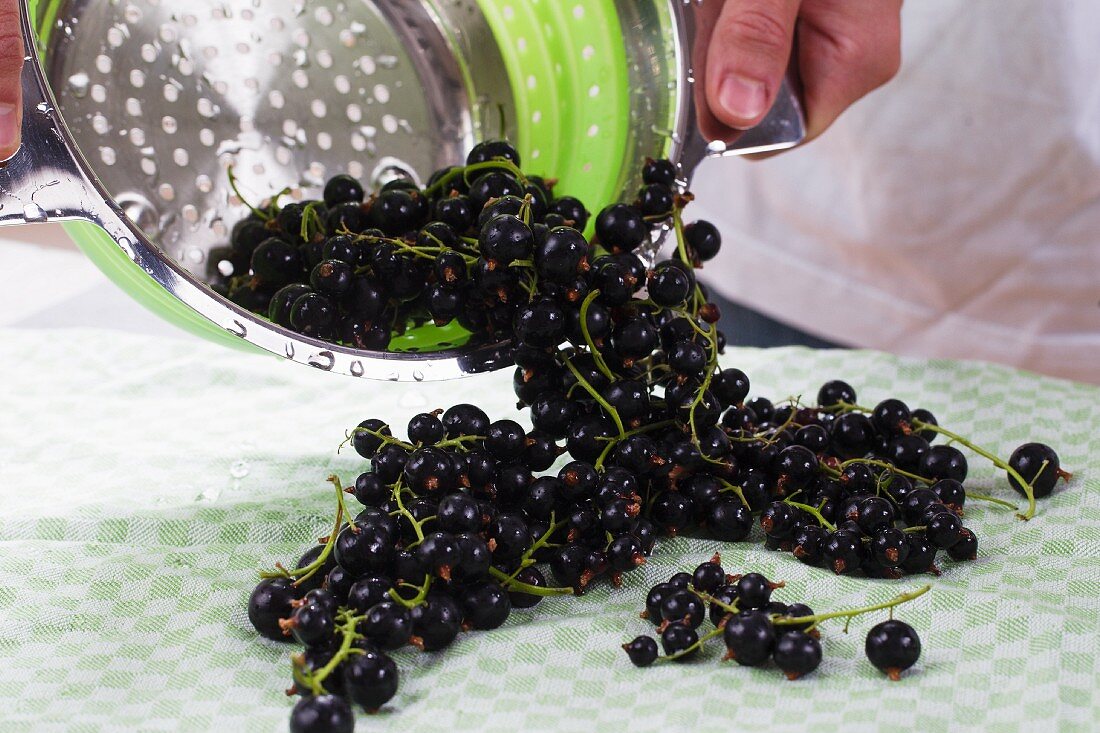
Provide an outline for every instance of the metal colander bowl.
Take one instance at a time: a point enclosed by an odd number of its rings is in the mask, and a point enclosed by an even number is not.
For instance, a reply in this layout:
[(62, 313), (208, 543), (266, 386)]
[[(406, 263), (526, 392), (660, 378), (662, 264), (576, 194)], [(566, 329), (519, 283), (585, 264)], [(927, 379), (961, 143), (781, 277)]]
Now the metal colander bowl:
[(376, 187), (397, 174), (422, 182), (433, 169), (461, 161), (478, 138), (505, 136), (517, 142), (526, 170), (559, 178), (556, 192), (578, 196), (593, 210), (635, 192), (645, 156), (668, 156), (680, 164), (686, 181), (704, 155), (788, 147), (804, 136), (798, 100), (787, 87), (767, 120), (732, 143), (707, 143), (696, 131), (690, 62), (697, 0), (282, 0), (30, 0), (23, 18), (29, 61), (24, 72), (24, 145), (0, 172), (0, 224), (64, 219), (75, 241), (104, 272), (145, 305), (180, 326), (225, 343), (254, 347), (329, 371), (390, 380), (444, 379), (493, 368), (505, 362), (503, 345), (454, 348), (462, 333), (427, 327), (394, 343), (401, 351), (365, 352), (325, 343), (288, 331), (230, 303), (205, 285), (228, 265), (217, 253), (247, 209), (229, 186), (227, 170), (232, 166), (244, 197), (259, 200), (285, 188), (292, 199), (317, 198), (327, 177), (345, 171)]

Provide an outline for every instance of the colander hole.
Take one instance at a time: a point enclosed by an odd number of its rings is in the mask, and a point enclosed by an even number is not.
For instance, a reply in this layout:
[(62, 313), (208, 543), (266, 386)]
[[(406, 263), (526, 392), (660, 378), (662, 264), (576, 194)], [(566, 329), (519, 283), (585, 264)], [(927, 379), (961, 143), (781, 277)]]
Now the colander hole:
[(309, 164), (308, 170), (308, 174), (316, 180), (323, 182), (326, 170), (326, 166), (317, 161), (314, 161)]
[(228, 84), (223, 80), (218, 80), (214, 82), (213, 87), (215, 92), (223, 96), (227, 94), (228, 90)]
[(175, 62), (175, 68), (182, 76), (190, 76), (194, 70), (193, 62), (188, 58), (182, 57), (178, 57)]
[(164, 85), (163, 92), (164, 99), (169, 102), (177, 102), (179, 95), (179, 89), (173, 84), (169, 83)]
[(205, 174), (200, 174), (196, 179), (195, 185), (198, 190), (203, 193), (209, 193), (213, 188), (212, 179)]
[(175, 134), (178, 129), (178, 124), (175, 118), (171, 116), (164, 116), (161, 122), (161, 126), (165, 133), (170, 134)]
[(505, 19), (511, 21), (514, 17), (514, 11), (513, 6), (507, 5), (502, 8), (502, 14)]
[(228, 230), (224, 222), (219, 219), (213, 222), (211, 228), (215, 233), (219, 237), (224, 237), (228, 234)]
[(593, 123), (588, 129), (587, 133), (589, 137), (596, 137), (599, 132), (599, 126)]
[(362, 117), (362, 109), (358, 104), (352, 103), (346, 106), (346, 116), (349, 121), (357, 123), (361, 121)]
[(146, 141), (146, 136), (144, 130), (139, 127), (135, 127), (129, 130), (129, 137), (132, 144), (138, 147), (144, 146)]
[(140, 165), (142, 170), (146, 175), (151, 176), (155, 175), (157, 171), (156, 163), (150, 158), (142, 158)]
[(332, 145), (332, 136), (326, 132), (320, 132), (317, 136), (317, 145), (323, 150), (327, 151), (331, 149)]
[(535, 75), (528, 75), (526, 82), (527, 88), (532, 90), (536, 88), (537, 82)]
[(351, 89), (351, 84), (349, 79), (345, 76), (341, 74), (336, 76), (334, 79), (334, 86), (337, 91), (342, 94), (348, 94)]
[(532, 113), (532, 117), (531, 119), (533, 124), (537, 124), (541, 121), (542, 115), (541, 110), (536, 110)]
[(112, 147), (104, 146), (99, 149), (101, 161), (108, 166), (113, 166), (117, 159), (116, 151)]
[(351, 144), (354, 150), (361, 152), (365, 150), (367, 146), (367, 142), (364, 136), (357, 132), (351, 135)]
[(209, 45), (204, 47), (202, 52), (204, 57), (209, 60), (213, 59), (217, 57), (219, 52), (217, 46)]
[(97, 113), (92, 118), (92, 127), (95, 132), (102, 135), (107, 133), (110, 129), (110, 127), (106, 117), (101, 114)]
[(126, 113), (132, 117), (138, 117), (142, 115), (141, 103), (138, 99), (131, 97), (126, 100), (125, 107)]
[(334, 19), (332, 11), (328, 7), (322, 6), (317, 8), (314, 14), (315, 19), (323, 26), (329, 26), (333, 23)]
[[(198, 210), (194, 205), (188, 204), (181, 208), (181, 214), (186, 221), (193, 223), (197, 222), (199, 218), (199, 214)], [(188, 252), (188, 257), (194, 262), (201, 262), (204, 257), (204, 253), (199, 248), (191, 248)]]
[(257, 163), (252, 166), (252, 170), (254, 174), (258, 176), (264, 174), (266, 170), (264, 165), (261, 163)]
[(112, 61), (110, 57), (103, 54), (101, 54), (96, 57), (95, 64), (98, 71), (103, 74), (109, 74), (112, 68)]
[(316, 118), (324, 118), (327, 113), (327, 107), (324, 101), (320, 99), (314, 99), (311, 103), (311, 111)]
[(592, 167), (592, 163), (590, 162), (586, 162), (582, 167), (583, 172), (587, 172), (591, 171)]
[(303, 69), (296, 69), (291, 75), (291, 79), (296, 86), (301, 89), (305, 89), (309, 84), (308, 74)]
[(392, 134), (396, 132), (398, 128), (398, 122), (395, 116), (387, 114), (382, 117), (382, 127), (385, 132)]
[(519, 37), (516, 42), (517, 48), (520, 53), (525, 53), (527, 50), (527, 40), (523, 37)]
[(591, 45), (586, 45), (582, 50), (582, 57), (585, 61), (592, 59), (595, 54), (595, 48)]
[(270, 19), (269, 25), (272, 30), (278, 31), (282, 31), (285, 27), (285, 22), (281, 17), (275, 16)]
[(145, 81), (145, 73), (139, 69), (133, 69), (130, 73), (129, 78), (131, 86), (138, 88), (143, 88)]
[(259, 88), (259, 82), (257, 78), (253, 77), (247, 77), (244, 81), (245, 86), (249, 89), (254, 92), (258, 92)]
[(166, 201), (171, 201), (175, 199), (175, 191), (171, 184), (165, 183), (161, 183), (157, 190), (159, 196)]
[(600, 87), (597, 85), (593, 85), (589, 90), (589, 95), (591, 98), (595, 98), (599, 95), (600, 91)]
[(176, 30), (172, 25), (165, 23), (160, 26), (159, 33), (159, 37), (162, 42), (169, 44), (176, 42), (178, 38), (178, 34)]
[(131, 4), (124, 9), (123, 16), (127, 23), (136, 24), (140, 22), (143, 16), (141, 9)]
[(373, 96), (379, 103), (384, 104), (388, 103), (390, 99), (390, 93), (388, 88), (382, 84), (376, 84), (372, 91)]
[(316, 54), (316, 56), (318, 65), (322, 68), (328, 69), (332, 67), (334, 61), (331, 53), (327, 49), (323, 49)]
[(285, 99), (282, 93), (278, 90), (273, 90), (269, 92), (268, 99), (270, 105), (276, 109), (282, 109), (285, 103)]
[(235, 50), (239, 53), (243, 55), (247, 55), (251, 52), (251, 48), (249, 44), (245, 42), (238, 42), (235, 46)]
[(344, 29), (339, 32), (338, 37), (339, 40), (342, 45), (348, 48), (354, 47), (356, 43), (356, 35), (351, 29)]
[(382, 55), (378, 57), (378, 64), (386, 69), (393, 69), (398, 65), (398, 60), (396, 56), (390, 55)]
[(210, 147), (214, 145), (215, 141), (215, 136), (212, 130), (208, 128), (204, 128), (200, 130), (199, 137), (200, 142), (205, 146)]
[(103, 103), (106, 98), (106, 90), (104, 86), (99, 84), (96, 84), (91, 87), (91, 98), (98, 103)]
[(159, 53), (157, 48), (151, 44), (146, 43), (142, 45), (140, 52), (142, 58), (147, 63), (153, 63), (157, 58)]
[(531, 159), (535, 159), (539, 158), (541, 153), (539, 149), (535, 149), (531, 151)]
[[(194, 14), (188, 13), (182, 16), (183, 24), (188, 27), (194, 27), (198, 22), (197, 18)], [(248, 19), (244, 14), (250, 12), (246, 10), (247, 11), (242, 12), (242, 18)]]
[(196, 104), (196, 108), (199, 114), (207, 118), (211, 118), (215, 116), (219, 110), (218, 106), (213, 103), (209, 98), (201, 97)]
[(276, 150), (275, 155), (276, 161), (281, 165), (285, 166), (290, 164), (292, 157), (291, 151), (284, 146), (279, 146)]
[(585, 11), (584, 7), (581, 5), (576, 5), (573, 9), (572, 13), (575, 19), (581, 19), (584, 17)]
[(372, 56), (365, 55), (360, 57), (356, 63), (356, 66), (366, 75), (373, 75), (376, 70), (376, 63)]
[(282, 128), (284, 135), (290, 138), (294, 137), (298, 129), (298, 125), (295, 120), (287, 119), (283, 121)]
[(309, 47), (311, 39), (310, 35), (304, 28), (296, 28), (291, 35), (291, 40), (297, 45), (301, 47)]
[(118, 26), (114, 26), (107, 30), (106, 36), (108, 45), (112, 48), (117, 48), (122, 45), (125, 39), (125, 35), (122, 30)]
[(283, 55), (279, 52), (271, 52), (268, 56), (268, 63), (273, 66), (278, 66), (282, 65), (283, 61)]
[(365, 172), (362, 164), (357, 160), (355, 161), (350, 161), (347, 168), (348, 174), (356, 178), (361, 178)]
[(228, 260), (220, 260), (217, 265), (218, 272), (224, 277), (231, 277), (234, 273), (234, 265)]
[(187, 166), (189, 161), (189, 156), (187, 151), (182, 148), (176, 148), (173, 152), (173, 160), (178, 166), (183, 167)]

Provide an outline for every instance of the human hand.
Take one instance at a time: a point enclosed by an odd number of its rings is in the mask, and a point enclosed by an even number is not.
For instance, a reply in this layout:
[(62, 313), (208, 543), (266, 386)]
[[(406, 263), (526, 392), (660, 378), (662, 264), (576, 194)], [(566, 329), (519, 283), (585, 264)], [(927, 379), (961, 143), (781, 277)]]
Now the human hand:
[(772, 106), (794, 49), (807, 119), (807, 141), (821, 134), (848, 106), (895, 76), (900, 64), (900, 0), (710, 0), (696, 6), (699, 36), (692, 54), (697, 74), (696, 101), (701, 131), (710, 139), (726, 139), (759, 123)]
[(21, 73), (25, 55), (21, 29), (20, 0), (0, 0), (0, 160), (6, 160), (15, 154), (20, 144), (22, 113)]

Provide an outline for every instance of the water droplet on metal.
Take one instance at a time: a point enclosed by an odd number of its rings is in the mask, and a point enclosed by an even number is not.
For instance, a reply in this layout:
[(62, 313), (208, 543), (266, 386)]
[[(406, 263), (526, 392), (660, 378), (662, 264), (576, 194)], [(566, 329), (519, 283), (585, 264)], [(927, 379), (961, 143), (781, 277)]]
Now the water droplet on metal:
[(226, 326), (226, 330), (242, 338), (246, 337), (247, 333), (247, 327), (238, 320), (233, 318), (232, 323)]
[(425, 377), (424, 373), (419, 370), (414, 370), (412, 374), (414, 380), (418, 382), (424, 381)]
[(39, 206), (32, 202), (24, 205), (23, 210), (23, 217), (26, 222), (33, 223), (44, 222), (48, 219), (46, 212)]
[(231, 476), (234, 478), (239, 479), (246, 477), (250, 471), (250, 464), (244, 460), (236, 460), (231, 466), (229, 471)]
[(293, 342), (285, 342), (285, 347), (284, 351), (287, 358), (289, 359), (293, 359), (295, 354), (295, 347)]
[(351, 363), (349, 370), (351, 375), (357, 377), (362, 377), (365, 371), (364, 366), (362, 362), (357, 360)]

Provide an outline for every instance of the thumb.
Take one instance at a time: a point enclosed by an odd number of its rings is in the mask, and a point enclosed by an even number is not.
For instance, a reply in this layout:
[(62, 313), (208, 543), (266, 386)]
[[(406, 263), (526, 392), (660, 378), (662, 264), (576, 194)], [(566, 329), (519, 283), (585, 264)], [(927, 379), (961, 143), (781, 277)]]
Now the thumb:
[(706, 75), (706, 96), (711, 112), (719, 121), (733, 128), (746, 129), (760, 122), (772, 105), (788, 64), (799, 6), (799, 0), (726, 0), (716, 24), (708, 48)]
[(24, 61), (24, 48), (21, 30), (19, 0), (0, 0), (0, 160), (6, 160), (15, 154), (20, 145), (22, 116), (22, 101), (21, 74)]

